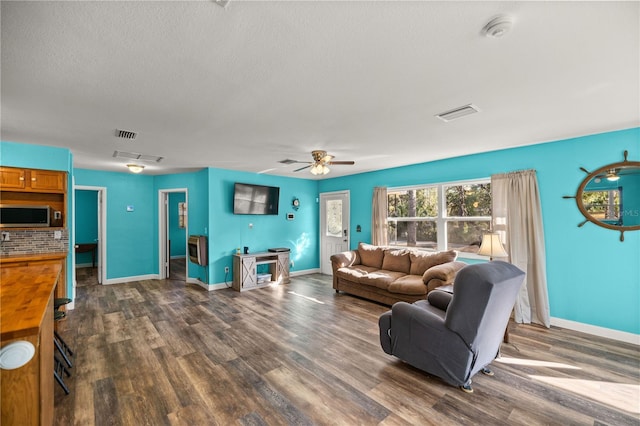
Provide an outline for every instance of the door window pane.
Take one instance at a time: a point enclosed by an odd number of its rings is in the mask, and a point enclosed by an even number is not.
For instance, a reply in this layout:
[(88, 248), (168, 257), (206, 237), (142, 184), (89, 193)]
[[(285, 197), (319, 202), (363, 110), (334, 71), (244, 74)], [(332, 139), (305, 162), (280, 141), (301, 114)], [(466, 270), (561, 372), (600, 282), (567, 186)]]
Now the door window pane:
[(326, 205), (326, 236), (333, 237), (341, 237), (343, 228), (342, 221), (342, 200), (327, 200)]

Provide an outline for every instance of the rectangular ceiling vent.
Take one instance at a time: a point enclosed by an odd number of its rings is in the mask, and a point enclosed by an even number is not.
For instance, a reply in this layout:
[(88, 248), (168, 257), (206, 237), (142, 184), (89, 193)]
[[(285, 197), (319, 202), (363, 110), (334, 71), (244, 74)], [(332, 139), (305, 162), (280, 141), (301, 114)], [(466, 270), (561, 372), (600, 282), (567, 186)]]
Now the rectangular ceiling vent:
[(125, 130), (117, 129), (116, 130), (116, 137), (129, 140), (133, 140), (137, 137), (137, 133), (135, 132)]
[(449, 122), (466, 116), (480, 112), (480, 109), (476, 106), (472, 104), (468, 104), (436, 115), (436, 117), (440, 119), (445, 122)]
[(149, 162), (154, 162), (159, 163), (164, 158), (162, 157), (156, 156), (130, 152), (119, 151), (115, 150), (113, 156), (115, 158), (121, 158), (137, 160)]
[(296, 163), (298, 161), (290, 159), (286, 159), (284, 160), (280, 160), (279, 163), (285, 164), (289, 165), (290, 164)]

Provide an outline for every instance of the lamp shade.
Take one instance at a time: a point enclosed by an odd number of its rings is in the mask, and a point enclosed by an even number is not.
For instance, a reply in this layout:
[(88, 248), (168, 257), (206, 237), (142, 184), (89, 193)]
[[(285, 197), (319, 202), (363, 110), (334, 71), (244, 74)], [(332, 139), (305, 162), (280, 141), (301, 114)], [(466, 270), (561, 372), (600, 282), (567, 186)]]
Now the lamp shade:
[(489, 256), (491, 261), (495, 257), (509, 257), (505, 250), (500, 240), (499, 234), (495, 233), (489, 233), (483, 235), (482, 242), (478, 252), (479, 255)]

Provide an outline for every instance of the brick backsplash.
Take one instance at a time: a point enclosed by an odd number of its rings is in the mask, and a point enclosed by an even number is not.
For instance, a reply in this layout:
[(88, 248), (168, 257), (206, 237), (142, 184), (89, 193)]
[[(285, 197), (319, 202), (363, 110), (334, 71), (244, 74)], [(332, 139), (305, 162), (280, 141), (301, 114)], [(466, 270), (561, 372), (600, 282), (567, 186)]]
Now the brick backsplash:
[[(0, 241), (0, 255), (4, 256), (9, 255), (38, 254), (64, 252), (68, 252), (69, 242), (69, 234), (67, 229), (43, 229), (13, 230), (3, 227), (2, 232), (8, 232), (10, 241)], [(61, 239), (55, 239), (53, 233), (60, 230), (61, 234)]]

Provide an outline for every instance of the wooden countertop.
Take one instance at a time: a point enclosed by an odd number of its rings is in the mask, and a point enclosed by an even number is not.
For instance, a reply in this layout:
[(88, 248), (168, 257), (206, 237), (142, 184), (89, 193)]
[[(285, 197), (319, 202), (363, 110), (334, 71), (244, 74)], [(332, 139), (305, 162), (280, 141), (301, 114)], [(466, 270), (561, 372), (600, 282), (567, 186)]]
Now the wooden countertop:
[(5, 268), (0, 269), (0, 339), (4, 341), (26, 336), (37, 334), (45, 316), (47, 305), (58, 279), (61, 269), (61, 265), (53, 264), (45, 264), (36, 266)]
[(0, 256), (0, 264), (5, 263), (25, 262), (37, 260), (52, 260), (63, 259), (67, 257), (67, 252), (51, 252), (49, 253), (26, 254), (12, 255), (4, 255)]

